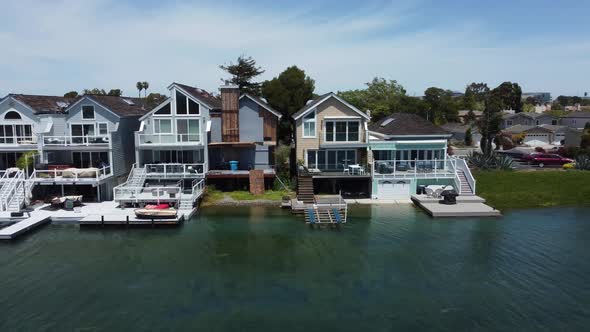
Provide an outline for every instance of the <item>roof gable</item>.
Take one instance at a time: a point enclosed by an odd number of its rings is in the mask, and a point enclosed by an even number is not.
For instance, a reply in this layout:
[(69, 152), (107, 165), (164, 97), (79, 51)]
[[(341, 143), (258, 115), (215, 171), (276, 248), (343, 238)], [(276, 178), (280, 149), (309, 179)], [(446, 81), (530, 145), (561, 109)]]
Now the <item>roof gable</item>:
[(19, 94), (9, 94), (2, 102), (11, 99), (29, 108), (34, 113), (38, 115), (41, 114), (62, 114), (66, 112), (70, 105), (81, 98), (69, 98), (58, 96), (29, 95)]
[(335, 98), (337, 100), (342, 103), (353, 111), (357, 113), (367, 120), (370, 120), (370, 117), (365, 113), (361, 111), (338, 96), (332, 92), (322, 95), (310, 102), (300, 110), (291, 117), (296, 120), (300, 118), (319, 106), (320, 105), (331, 98)]
[(275, 110), (263, 100), (259, 98), (246, 93), (245, 93), (240, 96), (240, 99), (245, 98), (247, 98), (251, 100), (271, 113), (276, 116), (280, 119), (282, 116), (282, 114)]
[(195, 99), (199, 102), (203, 104), (212, 110), (217, 110), (221, 109), (221, 100), (208, 92), (202, 89), (174, 82), (168, 87), (169, 90), (175, 87), (185, 94)]

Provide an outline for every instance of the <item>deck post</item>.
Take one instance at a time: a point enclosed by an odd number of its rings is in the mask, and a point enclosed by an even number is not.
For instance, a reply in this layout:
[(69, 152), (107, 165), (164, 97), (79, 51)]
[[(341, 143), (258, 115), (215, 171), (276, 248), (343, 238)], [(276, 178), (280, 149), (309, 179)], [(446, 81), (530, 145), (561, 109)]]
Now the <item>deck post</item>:
[(101, 215), (101, 224), (103, 228), (104, 226), (104, 215)]

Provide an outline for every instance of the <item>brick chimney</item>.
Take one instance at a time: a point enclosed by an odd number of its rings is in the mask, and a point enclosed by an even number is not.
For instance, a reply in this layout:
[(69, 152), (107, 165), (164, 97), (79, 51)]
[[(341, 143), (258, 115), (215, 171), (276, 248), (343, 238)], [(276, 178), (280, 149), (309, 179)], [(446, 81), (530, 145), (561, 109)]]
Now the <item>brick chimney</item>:
[(221, 97), (221, 112), (222, 116), (221, 120), (222, 134), (222, 142), (239, 142), (239, 99), (240, 93), (238, 85), (230, 85), (226, 80), (226, 83), (220, 87)]

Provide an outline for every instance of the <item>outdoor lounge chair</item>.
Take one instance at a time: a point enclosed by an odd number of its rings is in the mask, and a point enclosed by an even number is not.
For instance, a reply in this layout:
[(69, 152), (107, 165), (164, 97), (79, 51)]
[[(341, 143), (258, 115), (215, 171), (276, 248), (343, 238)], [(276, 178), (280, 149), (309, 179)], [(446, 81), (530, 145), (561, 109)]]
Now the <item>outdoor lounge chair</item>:
[(433, 197), (434, 193), (434, 190), (432, 188), (426, 187), (425, 188), (425, 192), (428, 198), (429, 197)]

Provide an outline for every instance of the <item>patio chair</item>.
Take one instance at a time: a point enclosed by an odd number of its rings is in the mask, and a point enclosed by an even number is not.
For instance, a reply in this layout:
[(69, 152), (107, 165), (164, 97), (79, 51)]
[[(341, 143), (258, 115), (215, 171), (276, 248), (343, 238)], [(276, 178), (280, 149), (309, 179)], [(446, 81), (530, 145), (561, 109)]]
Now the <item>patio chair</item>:
[(444, 191), (443, 188), (439, 188), (435, 190), (434, 193), (433, 197), (438, 198), (440, 198), (443, 191)]
[(428, 187), (425, 188), (425, 192), (428, 198), (429, 197), (433, 197), (433, 196), (435, 193), (433, 189)]
[(347, 174), (350, 175), (350, 171), (347, 165), (343, 165), (343, 174)]
[(405, 162), (400, 162), (399, 164), (398, 162), (396, 169), (399, 171), (407, 171), (408, 169), (409, 168), (407, 163)]

